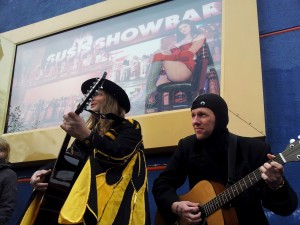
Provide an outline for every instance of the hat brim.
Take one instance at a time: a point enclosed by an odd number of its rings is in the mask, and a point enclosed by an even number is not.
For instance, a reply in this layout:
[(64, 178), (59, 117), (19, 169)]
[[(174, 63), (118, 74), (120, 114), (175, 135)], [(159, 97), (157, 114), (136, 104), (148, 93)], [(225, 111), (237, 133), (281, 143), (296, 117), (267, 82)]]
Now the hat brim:
[[(108, 93), (117, 100), (118, 103), (125, 111), (127, 114), (130, 110), (130, 103), (129, 98), (125, 91), (120, 86), (109, 80), (105, 79), (100, 89), (103, 90)], [(87, 80), (82, 84), (81, 89), (81, 90), (83, 94), (87, 94), (90, 89), (95, 83), (99, 78), (92, 78), (88, 80)]]

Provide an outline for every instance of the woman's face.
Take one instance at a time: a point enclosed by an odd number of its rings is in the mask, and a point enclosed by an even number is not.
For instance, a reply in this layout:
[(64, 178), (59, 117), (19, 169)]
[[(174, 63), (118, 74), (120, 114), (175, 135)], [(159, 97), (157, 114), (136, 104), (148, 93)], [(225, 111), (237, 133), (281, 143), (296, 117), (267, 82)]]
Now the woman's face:
[(189, 24), (184, 23), (180, 25), (179, 26), (178, 28), (179, 32), (180, 32), (184, 35), (186, 35), (190, 33), (191, 32), (191, 28)]
[(100, 90), (98, 94), (92, 98), (91, 105), (91, 110), (95, 112), (100, 112), (102, 108), (105, 103), (106, 97), (105, 92), (102, 90)]

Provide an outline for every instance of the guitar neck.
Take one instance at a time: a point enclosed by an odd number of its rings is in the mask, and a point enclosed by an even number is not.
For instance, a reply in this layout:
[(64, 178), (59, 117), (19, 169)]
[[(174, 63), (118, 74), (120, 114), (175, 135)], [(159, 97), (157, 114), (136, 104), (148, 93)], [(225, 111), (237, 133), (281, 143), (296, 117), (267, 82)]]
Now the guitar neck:
[[(255, 184), (260, 180), (262, 179), (260, 170), (258, 168), (243, 178), (226, 189), (214, 198), (212, 199), (208, 202), (201, 206), (201, 207), (207, 217), (208, 216), (212, 214), (212, 213), (216, 211), (220, 208), (228, 203), (243, 192)], [(283, 159), (280, 154), (273, 159), (271, 160), (281, 164), (285, 163)]]
[[(58, 159), (62, 158), (66, 151), (68, 147), (71, 137), (69, 134), (66, 134), (62, 145), (58, 155), (57, 159), (55, 163), (54, 168), (56, 168), (56, 166)], [(53, 174), (53, 170), (51, 176), (51, 178)]]

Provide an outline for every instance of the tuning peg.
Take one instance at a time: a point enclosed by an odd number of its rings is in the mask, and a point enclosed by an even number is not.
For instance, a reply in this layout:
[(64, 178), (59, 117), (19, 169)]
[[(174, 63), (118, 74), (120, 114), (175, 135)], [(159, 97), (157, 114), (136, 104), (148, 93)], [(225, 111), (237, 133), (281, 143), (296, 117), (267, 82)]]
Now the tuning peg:
[(294, 143), (295, 141), (295, 139), (290, 139), (290, 144)]

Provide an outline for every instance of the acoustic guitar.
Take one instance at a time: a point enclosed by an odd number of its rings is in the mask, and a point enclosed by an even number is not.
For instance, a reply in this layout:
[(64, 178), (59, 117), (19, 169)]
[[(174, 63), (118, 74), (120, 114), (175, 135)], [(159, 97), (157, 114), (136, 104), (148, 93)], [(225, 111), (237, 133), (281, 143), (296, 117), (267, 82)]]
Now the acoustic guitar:
[[(237, 182), (227, 188), (227, 189), (222, 185), (218, 183), (205, 180), (199, 182), (187, 193), (178, 197), (181, 199), (179, 200), (186, 201), (196, 202), (200, 204), (200, 210), (205, 217), (200, 225), (238, 225), (237, 217), (235, 211), (233, 207), (223, 207), (236, 197), (262, 179), (260, 170), (258, 168)], [(291, 144), (288, 145), (283, 152), (278, 154), (275, 158), (269, 161), (274, 161), (279, 163), (283, 165), (288, 162), (299, 162), (300, 160), (299, 141), (291, 140)], [(155, 218), (155, 225), (168, 225), (157, 210)], [(179, 222), (180, 225), (188, 225), (187, 221), (182, 218)]]
[[(59, 213), (68, 195), (86, 160), (75, 156), (75, 155), (70, 154), (67, 150), (71, 136), (68, 134), (66, 134), (61, 148), (54, 166), (51, 173), (47, 188), (42, 197), (38, 212), (34, 220), (34, 225), (57, 225), (58, 221)], [(86, 109), (92, 98), (102, 86), (104, 81), (107, 74), (105, 71), (102, 77), (97, 80), (85, 96), (74, 112), (79, 115), (82, 111)]]

